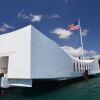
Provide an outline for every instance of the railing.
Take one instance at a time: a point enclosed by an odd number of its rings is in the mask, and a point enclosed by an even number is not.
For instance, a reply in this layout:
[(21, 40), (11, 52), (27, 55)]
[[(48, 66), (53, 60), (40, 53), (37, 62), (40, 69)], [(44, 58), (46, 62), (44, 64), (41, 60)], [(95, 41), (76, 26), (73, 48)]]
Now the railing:
[(7, 67), (0, 67), (0, 74), (7, 74), (7, 69), (8, 71)]
[(75, 61), (73, 62), (74, 72), (85, 72), (85, 70), (91, 70), (91, 67), (89, 63), (83, 62)]

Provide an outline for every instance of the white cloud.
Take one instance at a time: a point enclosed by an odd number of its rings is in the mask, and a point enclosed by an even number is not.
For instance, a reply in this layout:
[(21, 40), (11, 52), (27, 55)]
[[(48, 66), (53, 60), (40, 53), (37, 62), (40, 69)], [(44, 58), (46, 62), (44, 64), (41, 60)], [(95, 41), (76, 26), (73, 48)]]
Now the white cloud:
[(30, 17), (24, 13), (24, 9), (20, 11), (17, 16), (19, 18), (25, 19), (29, 19)]
[(92, 56), (95, 58), (100, 59), (100, 55), (94, 55), (96, 56)]
[(48, 16), (43, 16), (42, 14), (38, 14), (30, 13), (29, 14), (25, 13), (24, 9), (22, 9), (17, 15), (18, 18), (31, 21), (32, 22), (40, 22), (43, 18), (43, 17), (51, 19), (55, 19), (53, 18), (57, 19), (61, 17), (59, 16), (61, 15), (55, 14)]
[(72, 34), (72, 32), (63, 28), (57, 28), (52, 31), (50, 32), (53, 33), (59, 36), (59, 38), (63, 39), (66, 38), (68, 39)]
[(31, 21), (34, 22), (40, 22), (42, 19), (43, 15), (36, 15), (30, 14)]
[(60, 15), (56, 14), (52, 15), (51, 14), (50, 18), (60, 18)]
[(3, 23), (3, 24), (0, 28), (0, 32), (5, 32), (9, 29), (14, 29), (16, 27), (6, 24), (7, 23)]
[(5, 28), (10, 28), (8, 29), (12, 28), (16, 28), (13, 26), (9, 25), (5, 23), (4, 22), (2, 27)]
[[(74, 48), (70, 46), (63, 46), (65, 47), (60, 47), (67, 53), (68, 53), (73, 56), (78, 57), (82, 55), (82, 48), (81, 47), (75, 48)], [(89, 50), (83, 50), (84, 54), (87, 55), (92, 56), (96, 55), (96, 52), (93, 50), (87, 51)]]
[(23, 13), (19, 12), (18, 14), (18, 18), (27, 19), (31, 18), (30, 17)]
[(6, 32), (7, 29), (6, 29), (2, 27), (0, 27), (0, 32)]
[(18, 13), (17, 17), (23, 19), (30, 20), (32, 22), (40, 22), (42, 20), (43, 16), (43, 15), (36, 14), (38, 15), (36, 15), (31, 13), (29, 14), (25, 14), (23, 9), (22, 11)]
[(82, 36), (87, 36), (88, 32), (88, 30), (87, 29), (83, 29), (82, 32)]
[(91, 56), (95, 56), (97, 53), (93, 50), (89, 51), (88, 50), (88, 54), (93, 55)]

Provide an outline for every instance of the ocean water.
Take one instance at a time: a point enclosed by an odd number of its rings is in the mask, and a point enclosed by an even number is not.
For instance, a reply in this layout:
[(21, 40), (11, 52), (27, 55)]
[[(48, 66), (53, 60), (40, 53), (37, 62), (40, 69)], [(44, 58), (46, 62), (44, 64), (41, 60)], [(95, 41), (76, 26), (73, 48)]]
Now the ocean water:
[(11, 93), (6, 95), (0, 96), (0, 100), (100, 100), (100, 76), (96, 76), (95, 78), (92, 78), (86, 81), (87, 80), (71, 81), (73, 82), (63, 81), (58, 82), (52, 81), (34, 81), (34, 83), (33, 88), (22, 88), (16, 87), (18, 88), (13, 88)]

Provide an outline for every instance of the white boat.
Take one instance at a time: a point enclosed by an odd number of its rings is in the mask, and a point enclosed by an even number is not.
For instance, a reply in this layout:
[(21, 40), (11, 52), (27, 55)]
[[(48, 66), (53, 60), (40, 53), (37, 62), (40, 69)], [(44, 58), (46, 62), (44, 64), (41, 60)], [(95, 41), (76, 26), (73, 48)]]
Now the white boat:
[(100, 73), (100, 67), (99, 69), (98, 59), (86, 60), (76, 59), (78, 58), (73, 57), (67, 53), (57, 44), (49, 38), (43, 34), (31, 25), (30, 25), (21, 29), (5, 34), (0, 35), (0, 46), (1, 44), (0, 51), (0, 69), (1, 79), (0, 77), (1, 83), (1, 87), (6, 88), (12, 86), (32, 87), (32, 80), (37, 79), (53, 79), (57, 80), (64, 79), (69, 79), (82, 76), (85, 70), (88, 70), (88, 74), (90, 75), (98, 73)]

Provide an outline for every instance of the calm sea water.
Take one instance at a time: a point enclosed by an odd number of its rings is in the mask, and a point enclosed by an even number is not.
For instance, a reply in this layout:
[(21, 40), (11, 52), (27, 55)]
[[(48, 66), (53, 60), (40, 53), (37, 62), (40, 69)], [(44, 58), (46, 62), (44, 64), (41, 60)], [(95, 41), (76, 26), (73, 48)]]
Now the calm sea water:
[(91, 79), (87, 81), (83, 80), (75, 82), (68, 83), (66, 82), (50, 82), (52, 81), (48, 82), (42, 81), (38, 82), (34, 82), (34, 87), (32, 88), (14, 88), (12, 93), (10, 95), (4, 96), (0, 96), (0, 100), (100, 100), (100, 75), (98, 78), (98, 76), (94, 78), (91, 78)]

